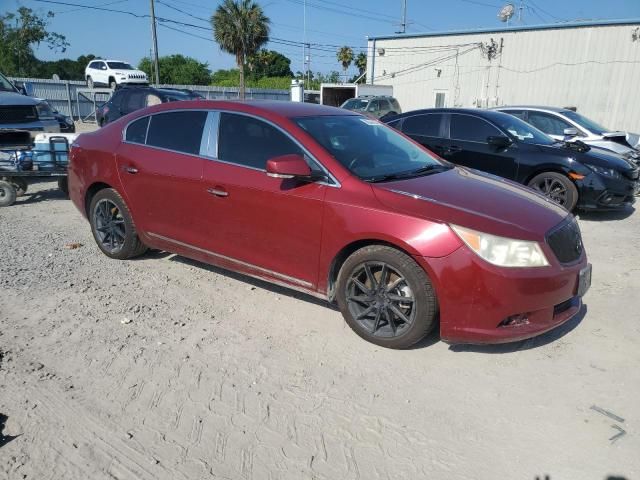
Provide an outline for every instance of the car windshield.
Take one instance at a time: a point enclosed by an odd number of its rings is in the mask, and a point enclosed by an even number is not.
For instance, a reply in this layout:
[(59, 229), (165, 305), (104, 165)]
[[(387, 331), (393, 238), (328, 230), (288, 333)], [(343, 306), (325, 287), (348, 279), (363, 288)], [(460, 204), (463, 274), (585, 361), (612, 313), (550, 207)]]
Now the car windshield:
[(580, 114), (571, 110), (568, 110), (561, 113), (571, 120), (590, 131), (598, 135), (601, 135), (608, 132), (612, 131), (608, 129), (583, 116)]
[(541, 131), (531, 125), (516, 117), (508, 114), (503, 115), (496, 115), (496, 117), (491, 119), (495, 123), (504, 130), (505, 130), (515, 138), (524, 143), (542, 145), (553, 145), (556, 141)]
[(369, 101), (364, 99), (360, 99), (355, 98), (348, 100), (341, 107), (350, 110), (365, 110), (367, 106)]
[(12, 84), (4, 75), (0, 74), (0, 91), (17, 92)]
[(135, 69), (129, 64), (124, 62), (107, 62), (108, 66), (112, 69), (125, 70), (131, 70)]
[(301, 117), (293, 120), (330, 153), (338, 161), (350, 171), (363, 180), (372, 182), (404, 178), (438, 172), (453, 167), (440, 161), (423, 149), (392, 129), (377, 121), (359, 116), (344, 115), (344, 116)]

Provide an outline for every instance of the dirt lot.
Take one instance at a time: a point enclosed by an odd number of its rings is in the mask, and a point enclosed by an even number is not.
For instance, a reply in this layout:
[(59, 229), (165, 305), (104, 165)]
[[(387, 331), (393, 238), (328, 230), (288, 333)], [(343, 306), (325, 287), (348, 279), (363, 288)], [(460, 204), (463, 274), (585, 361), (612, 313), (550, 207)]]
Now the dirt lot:
[[(551, 333), (530, 341), (498, 347), (451, 347), (432, 337), (411, 351), (391, 351), (367, 344), (348, 329), (337, 311), (317, 300), (171, 255), (156, 253), (134, 261), (110, 261), (97, 250), (85, 220), (49, 183), (42, 183), (14, 206), (0, 211), (0, 479), (100, 479), (418, 479), (571, 479), (640, 478), (640, 326), (637, 301), (640, 288), (640, 214), (588, 215), (580, 221), (595, 274), (583, 316)], [(599, 407), (621, 418), (615, 419), (590, 407)]]

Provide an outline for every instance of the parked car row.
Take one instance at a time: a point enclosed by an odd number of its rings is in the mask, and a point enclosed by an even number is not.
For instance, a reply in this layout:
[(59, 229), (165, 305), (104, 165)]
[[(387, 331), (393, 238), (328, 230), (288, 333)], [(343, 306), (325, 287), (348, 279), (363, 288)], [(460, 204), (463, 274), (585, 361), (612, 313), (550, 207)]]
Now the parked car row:
[[(111, 259), (128, 259), (144, 254), (148, 248), (157, 248), (216, 265), (336, 302), (346, 321), (356, 333), (370, 342), (390, 348), (409, 348), (438, 326), (445, 342), (496, 343), (529, 338), (554, 328), (578, 314), (592, 278), (577, 222), (566, 209), (530, 188), (469, 168), (455, 166), (378, 121), (348, 110), (300, 103), (269, 101), (246, 102), (197, 101), (165, 103), (141, 109), (110, 123), (91, 135), (80, 135), (71, 148), (69, 172), (70, 198), (89, 224), (98, 247)], [(488, 121), (477, 144), (493, 137), (492, 148), (520, 150), (537, 148), (517, 118), (494, 111), (492, 116), (514, 120), (517, 129)], [(427, 117), (431, 134), (453, 153), (449, 132), (456, 130), (454, 113), (440, 111), (439, 118)], [(393, 125), (402, 130), (406, 121), (419, 115), (405, 114)], [(590, 167), (580, 167), (581, 175), (591, 175)]]
[(515, 181), (533, 188), (570, 211), (577, 207), (581, 209), (606, 209), (619, 208), (633, 203), (638, 190), (638, 166), (630, 159), (600, 148), (592, 148), (585, 144), (555, 140), (516, 116), (493, 110), (467, 109), (427, 109), (407, 113), (386, 120), (389, 125), (401, 131), (416, 141), (454, 164), (475, 169)]

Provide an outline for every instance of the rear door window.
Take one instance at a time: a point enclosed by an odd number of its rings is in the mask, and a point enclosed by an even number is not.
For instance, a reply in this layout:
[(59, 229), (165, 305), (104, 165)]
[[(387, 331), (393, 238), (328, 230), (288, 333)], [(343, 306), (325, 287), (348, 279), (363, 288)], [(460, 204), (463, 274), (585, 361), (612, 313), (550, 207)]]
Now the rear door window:
[(218, 156), (220, 160), (258, 169), (265, 169), (267, 160), (281, 155), (292, 154), (303, 154), (301, 148), (280, 130), (269, 124), (253, 117), (223, 112), (221, 115), (218, 144)]
[(425, 114), (421, 115), (417, 115), (405, 118), (402, 129), (405, 134), (412, 135), (435, 137), (441, 137), (440, 130), (443, 114)]
[(137, 120), (131, 123), (127, 128), (125, 138), (127, 142), (143, 144), (145, 143), (147, 131), (147, 127), (149, 122), (149, 116)]
[(506, 113), (526, 121), (525, 118), (526, 114), (524, 110), (503, 110), (502, 112)]
[(196, 155), (200, 153), (200, 148), (203, 131), (207, 116), (207, 112), (203, 111), (177, 111), (175, 112), (159, 113), (151, 116), (151, 122), (149, 126), (146, 143), (147, 145), (183, 153)]
[(471, 115), (455, 114), (451, 114), (450, 135), (451, 139), (483, 143), (487, 143), (488, 136), (499, 136), (503, 135), (498, 129), (483, 119)]

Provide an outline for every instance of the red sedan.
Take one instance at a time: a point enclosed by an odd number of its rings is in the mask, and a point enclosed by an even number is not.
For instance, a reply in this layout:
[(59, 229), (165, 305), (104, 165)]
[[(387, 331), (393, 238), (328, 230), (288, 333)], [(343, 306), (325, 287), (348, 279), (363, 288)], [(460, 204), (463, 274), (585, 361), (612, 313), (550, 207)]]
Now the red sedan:
[(81, 135), (72, 147), (69, 171), (70, 196), (77, 207), (89, 220), (98, 247), (110, 258), (126, 259), (141, 255), (151, 246), (336, 301), (346, 321), (357, 334), (371, 342), (390, 348), (405, 348), (415, 344), (439, 324), (442, 339), (449, 342), (496, 343), (528, 338), (552, 329), (579, 313), (582, 296), (590, 285), (591, 272), (576, 221), (567, 211), (532, 191), (511, 182), (452, 165), (383, 124), (346, 110), (288, 102), (233, 102), (201, 101), (159, 105), (135, 112), (94, 133)]

